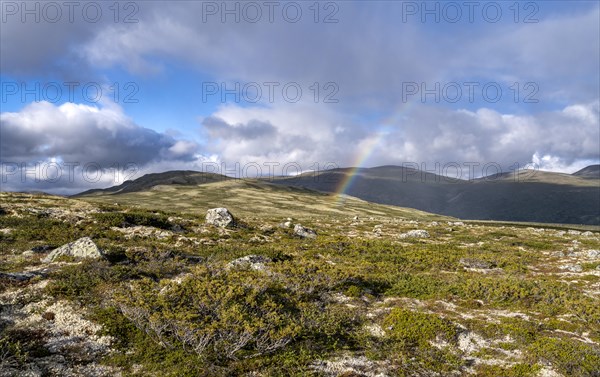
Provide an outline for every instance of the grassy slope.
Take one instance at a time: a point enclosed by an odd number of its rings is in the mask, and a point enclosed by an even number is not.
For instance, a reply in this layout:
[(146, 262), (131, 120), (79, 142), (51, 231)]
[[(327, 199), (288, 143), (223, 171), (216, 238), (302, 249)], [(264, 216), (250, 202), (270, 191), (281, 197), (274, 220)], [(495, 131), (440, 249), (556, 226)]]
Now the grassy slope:
[(416, 219), (444, 219), (445, 217), (407, 208), (375, 204), (351, 197), (340, 199), (333, 194), (321, 193), (305, 189), (275, 185), (255, 180), (229, 180), (195, 186), (159, 185), (150, 190), (116, 195), (97, 195), (90, 197), (82, 197), (82, 199), (107, 204), (119, 203), (130, 205), (138, 205), (145, 208), (185, 212), (191, 214), (204, 215), (207, 209), (217, 207), (228, 207), (234, 214), (245, 217), (269, 217), (273, 219), (292, 217), (300, 219), (318, 216), (389, 216)]

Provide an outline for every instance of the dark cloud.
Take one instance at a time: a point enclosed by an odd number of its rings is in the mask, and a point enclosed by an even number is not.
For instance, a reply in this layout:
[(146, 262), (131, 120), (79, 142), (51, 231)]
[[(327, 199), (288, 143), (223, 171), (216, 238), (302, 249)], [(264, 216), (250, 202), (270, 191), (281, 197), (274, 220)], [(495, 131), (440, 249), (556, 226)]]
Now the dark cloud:
[(120, 108), (99, 108), (69, 103), (57, 106), (44, 102), (30, 104), (18, 113), (2, 113), (0, 118), (1, 146), (0, 159), (5, 162), (31, 162), (53, 158), (59, 158), (64, 161), (84, 163), (93, 162), (104, 168), (116, 163), (134, 163), (140, 166), (163, 159), (186, 161), (194, 160), (198, 145), (189, 141), (178, 141), (167, 135), (137, 125), (122, 113)]

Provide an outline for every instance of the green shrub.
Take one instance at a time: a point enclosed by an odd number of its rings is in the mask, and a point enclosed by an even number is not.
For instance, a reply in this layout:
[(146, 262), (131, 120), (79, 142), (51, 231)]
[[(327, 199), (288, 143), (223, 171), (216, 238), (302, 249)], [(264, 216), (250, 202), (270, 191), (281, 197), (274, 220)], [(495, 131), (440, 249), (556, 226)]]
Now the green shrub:
[(148, 334), (159, 344), (168, 349), (182, 347), (187, 351), (211, 359), (233, 359), (241, 355), (248, 357), (256, 356), (275, 351), (283, 347), (299, 334), (299, 327), (294, 320), (296, 312), (295, 302), (276, 284), (267, 279), (260, 279), (258, 275), (248, 276), (249, 271), (220, 272), (200, 267), (195, 279), (184, 279), (180, 284), (174, 283), (158, 284), (146, 279), (133, 283), (131, 288), (119, 295), (118, 301), (121, 312), (139, 328)]
[(384, 320), (384, 326), (387, 330), (390, 338), (398, 342), (405, 348), (421, 346), (429, 347), (429, 342), (435, 340), (437, 337), (448, 342), (455, 342), (458, 332), (457, 327), (449, 321), (435, 315), (417, 312), (406, 309), (398, 308), (394, 308), (388, 316)]
[(110, 227), (120, 227), (140, 225), (145, 226), (149, 226), (169, 230), (174, 226), (168, 220), (168, 216), (161, 214), (155, 214), (144, 212), (102, 212), (93, 214), (96, 220), (100, 222), (102, 225)]
[(385, 292), (387, 296), (395, 296), (425, 299), (441, 297), (448, 294), (449, 284), (439, 276), (427, 274), (418, 275), (405, 273), (406, 274), (401, 274), (394, 278), (391, 288)]
[(477, 367), (477, 376), (484, 377), (495, 377), (499, 376), (506, 377), (531, 377), (536, 376), (541, 368), (539, 365), (531, 364), (517, 364), (510, 367), (504, 367), (496, 365), (481, 365)]
[(568, 376), (585, 376), (596, 377), (600, 376), (600, 347), (594, 345), (586, 344), (576, 340), (542, 337), (528, 347), (528, 354), (532, 362), (549, 363), (558, 371)]

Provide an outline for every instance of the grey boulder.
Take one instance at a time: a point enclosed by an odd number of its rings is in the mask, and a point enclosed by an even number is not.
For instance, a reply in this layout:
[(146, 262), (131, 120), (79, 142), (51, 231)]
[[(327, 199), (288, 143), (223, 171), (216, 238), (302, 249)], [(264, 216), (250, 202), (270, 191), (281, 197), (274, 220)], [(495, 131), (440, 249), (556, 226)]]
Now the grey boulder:
[(219, 207), (221, 208), (215, 208), (207, 210), (206, 219), (206, 223), (219, 227), (225, 228), (226, 227), (231, 227), (235, 225), (235, 221), (233, 216), (227, 208)]
[(306, 228), (299, 224), (296, 224), (294, 228), (294, 234), (300, 237), (305, 238), (315, 239), (317, 236), (316, 232), (312, 229)]
[(77, 258), (86, 258), (97, 259), (102, 257), (103, 255), (101, 251), (93, 241), (88, 237), (84, 237), (72, 242), (64, 245), (54, 250), (44, 258), (41, 261), (45, 263), (49, 263), (54, 261), (61, 256), (65, 256)]

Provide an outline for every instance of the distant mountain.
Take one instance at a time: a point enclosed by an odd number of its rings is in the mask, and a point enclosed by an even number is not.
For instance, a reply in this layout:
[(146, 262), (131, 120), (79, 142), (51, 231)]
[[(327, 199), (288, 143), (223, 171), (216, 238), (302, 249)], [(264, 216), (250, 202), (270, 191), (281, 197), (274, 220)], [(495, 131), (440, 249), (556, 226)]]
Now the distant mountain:
[(342, 185), (347, 185), (345, 193), (371, 202), (394, 205), (465, 219), (482, 220), (521, 221), (555, 223), (587, 224), (600, 225), (600, 178), (594, 175), (598, 170), (598, 164), (586, 168), (574, 174), (568, 174), (537, 171), (521, 171), (517, 173), (508, 173), (472, 180), (455, 180), (435, 174), (398, 166), (387, 166), (357, 169), (350, 178), (354, 169), (337, 169), (315, 173), (308, 173), (295, 177), (276, 180), (274, 183), (308, 188), (328, 192), (338, 192)]
[(134, 180), (130, 180), (126, 181), (120, 185), (104, 189), (92, 189), (72, 196), (74, 197), (100, 195), (129, 193), (143, 191), (151, 189), (155, 186), (162, 185), (181, 185), (190, 186), (222, 181), (231, 179), (222, 175), (211, 173), (205, 173), (194, 171), (168, 171), (161, 173), (156, 173), (148, 174)]
[[(420, 170), (397, 166), (385, 166), (370, 168), (344, 168), (308, 173), (293, 177), (281, 177), (268, 182), (278, 185), (331, 193), (338, 193), (343, 185), (345, 194), (370, 202), (405, 207), (462, 219), (600, 225), (600, 165), (593, 165), (572, 174), (537, 171), (523, 171), (495, 175), (469, 181), (453, 179)], [(151, 190), (157, 186), (195, 186), (233, 180), (223, 175), (190, 171), (170, 171), (162, 173), (150, 174), (111, 188), (90, 190), (73, 196), (100, 196), (124, 194)]]
[(596, 179), (600, 179), (600, 165), (591, 165), (578, 171), (572, 174), (579, 177)]

